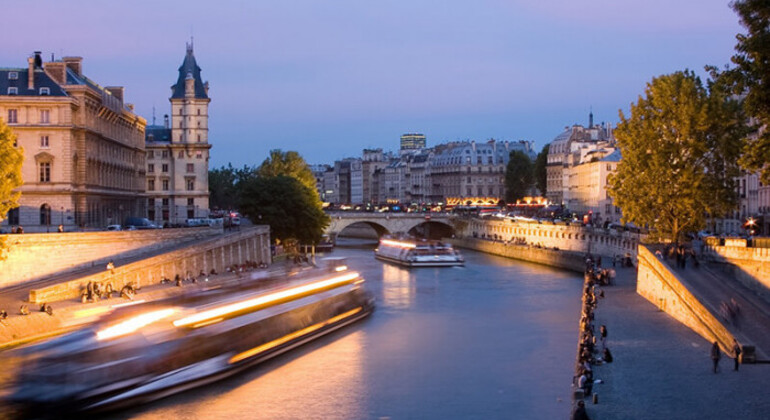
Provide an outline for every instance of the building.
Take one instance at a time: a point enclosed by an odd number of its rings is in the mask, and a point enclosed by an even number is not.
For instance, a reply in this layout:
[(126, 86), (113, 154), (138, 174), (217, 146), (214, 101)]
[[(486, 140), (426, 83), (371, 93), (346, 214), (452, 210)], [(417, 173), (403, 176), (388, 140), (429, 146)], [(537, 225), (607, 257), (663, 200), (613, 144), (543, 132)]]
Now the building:
[(551, 203), (563, 204), (564, 178), (563, 169), (571, 164), (574, 160), (570, 156), (575, 154), (586, 153), (601, 147), (614, 145), (614, 137), (610, 124), (593, 125), (593, 113), (589, 113), (589, 124), (587, 128), (581, 125), (575, 125), (568, 127), (551, 142), (547, 158), (547, 172), (546, 197)]
[(311, 171), (315, 179), (315, 186), (321, 200), (326, 202), (326, 194), (324, 185), (325, 173), (331, 170), (331, 166), (324, 164), (316, 164), (314, 165), (309, 165)]
[(346, 204), (361, 204), (363, 201), (363, 182), (362, 163), (361, 159), (351, 158), (347, 158), (340, 161), (335, 161), (334, 171), (336, 183), (336, 201), (332, 201), (333, 203)]
[(170, 225), (184, 224), (185, 219), (207, 217), (209, 213), (208, 167), (210, 146), (208, 135), (208, 108), (210, 101), (208, 94), (209, 85), (201, 79), (201, 69), (197, 66), (191, 42), (186, 49), (186, 54), (182, 64), (179, 68), (177, 82), (171, 86), (171, 117), (165, 116), (163, 125), (148, 125), (146, 135), (146, 164), (147, 218), (157, 224)]
[(375, 188), (375, 174), (384, 168), (389, 164), (389, 157), (385, 155), (380, 147), (376, 149), (364, 149), (362, 155), (362, 197), (363, 203), (371, 204), (380, 203), (378, 185)]
[(608, 176), (617, 170), (617, 166), (621, 159), (620, 149), (610, 148), (604, 148), (591, 151), (582, 156), (581, 160), (563, 168), (563, 200), (568, 209), (580, 216), (590, 215), (594, 223), (620, 223), (621, 213), (620, 208), (616, 207), (607, 192)]
[(414, 133), (408, 133), (400, 136), (400, 148), (401, 152), (413, 150), (417, 150), (426, 148), (426, 137), (424, 134)]
[(0, 68), (0, 115), (18, 137), (17, 143), (24, 151), (20, 207), (9, 211), (8, 216), (2, 223), (3, 228), (20, 225), (27, 232), (46, 232), (62, 224), (67, 231), (77, 228), (103, 228), (108, 225), (122, 223), (127, 217), (143, 215), (145, 211), (145, 138), (146, 120), (133, 112), (133, 106), (124, 102), (124, 87), (102, 87), (84, 75), (82, 57), (68, 57), (43, 63), (40, 51), (28, 58), (27, 68)]

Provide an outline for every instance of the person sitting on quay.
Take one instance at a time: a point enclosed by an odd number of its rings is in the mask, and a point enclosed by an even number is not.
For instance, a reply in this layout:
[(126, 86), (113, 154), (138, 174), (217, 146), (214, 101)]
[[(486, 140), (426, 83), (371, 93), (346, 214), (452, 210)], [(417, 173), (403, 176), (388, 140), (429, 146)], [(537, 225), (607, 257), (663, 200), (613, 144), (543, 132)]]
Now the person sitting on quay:
[(591, 420), (586, 411), (584, 401), (580, 400), (577, 404), (574, 410), (571, 415), (571, 420)]

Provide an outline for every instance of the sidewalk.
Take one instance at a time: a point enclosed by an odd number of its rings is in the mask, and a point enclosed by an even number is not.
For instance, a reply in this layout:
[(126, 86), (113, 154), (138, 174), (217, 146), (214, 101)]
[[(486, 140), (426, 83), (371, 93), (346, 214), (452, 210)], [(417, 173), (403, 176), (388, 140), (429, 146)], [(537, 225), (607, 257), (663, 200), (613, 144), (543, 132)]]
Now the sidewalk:
[(732, 372), (733, 361), (723, 355), (720, 365), (721, 373), (715, 374), (711, 372), (710, 343), (651, 304), (635, 292), (636, 269), (619, 268), (614, 286), (604, 287), (605, 298), (599, 300), (595, 314), (595, 326), (606, 325), (608, 330), (607, 344), (614, 357), (614, 363), (594, 366), (594, 378), (603, 380), (604, 384), (595, 384), (593, 390), (598, 396), (598, 405), (592, 404), (590, 397), (585, 400), (589, 416), (593, 419), (637, 419), (641, 418), (688, 419), (765, 418), (770, 411), (770, 399), (766, 395), (770, 382), (770, 365), (740, 365), (740, 372)]

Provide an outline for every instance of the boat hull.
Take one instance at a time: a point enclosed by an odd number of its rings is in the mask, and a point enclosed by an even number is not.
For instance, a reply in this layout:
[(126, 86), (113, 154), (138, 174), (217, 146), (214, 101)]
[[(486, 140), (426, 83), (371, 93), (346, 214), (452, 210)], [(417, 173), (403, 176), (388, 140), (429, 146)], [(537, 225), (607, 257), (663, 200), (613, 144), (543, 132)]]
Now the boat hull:
[(439, 267), (460, 266), (464, 266), (464, 260), (449, 260), (443, 261), (437, 260), (433, 261), (429, 260), (425, 261), (411, 261), (382, 255), (378, 254), (375, 254), (375, 258), (384, 261), (403, 266), (408, 267)]

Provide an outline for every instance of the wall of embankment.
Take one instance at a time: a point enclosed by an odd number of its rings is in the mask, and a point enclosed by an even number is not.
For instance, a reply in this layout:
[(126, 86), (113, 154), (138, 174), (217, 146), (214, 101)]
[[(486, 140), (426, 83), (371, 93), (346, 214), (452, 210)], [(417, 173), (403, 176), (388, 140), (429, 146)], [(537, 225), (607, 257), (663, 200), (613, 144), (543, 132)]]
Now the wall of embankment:
[(711, 261), (722, 265), (722, 270), (731, 274), (740, 281), (748, 288), (753, 290), (766, 298), (770, 297), (770, 248), (749, 247), (745, 246), (745, 239), (743, 246), (704, 246), (702, 254), (704, 258)]
[(718, 318), (701, 303), (688, 287), (687, 283), (668, 267), (666, 263), (657, 257), (645, 246), (639, 246), (638, 257), (637, 292), (654, 305), (694, 331), (710, 342), (718, 341), (722, 349), (728, 354), (732, 354), (732, 346), (734, 337), (725, 327)]
[(178, 249), (115, 268), (114, 274), (104, 270), (70, 281), (30, 291), (29, 302), (34, 303), (51, 302), (78, 298), (89, 282), (96, 282), (104, 285), (111, 284), (114, 290), (120, 290), (124, 285), (145, 286), (158, 283), (163, 278), (173, 279), (177, 274), (184, 278), (188, 273), (196, 277), (201, 270), (208, 273), (213, 269), (220, 273), (224, 273), (228, 266), (245, 263), (247, 261), (271, 263), (269, 226), (257, 226), (236, 232), (206, 239)]
[(445, 240), (448, 241), (458, 248), (464, 248), (486, 253), (550, 266), (583, 273), (585, 270), (585, 258), (584, 254), (570, 251), (565, 251), (533, 247), (524, 245), (507, 244), (502, 242), (488, 240), (475, 238), (454, 238)]
[(3, 235), (9, 248), (2, 252), (6, 258), (0, 262), (0, 288), (45, 278), (55, 274), (60, 274), (87, 267), (104, 266), (108, 261), (133, 257), (186, 242), (222, 234), (222, 228), (195, 228), (123, 231), (93, 232), (44, 233)]

